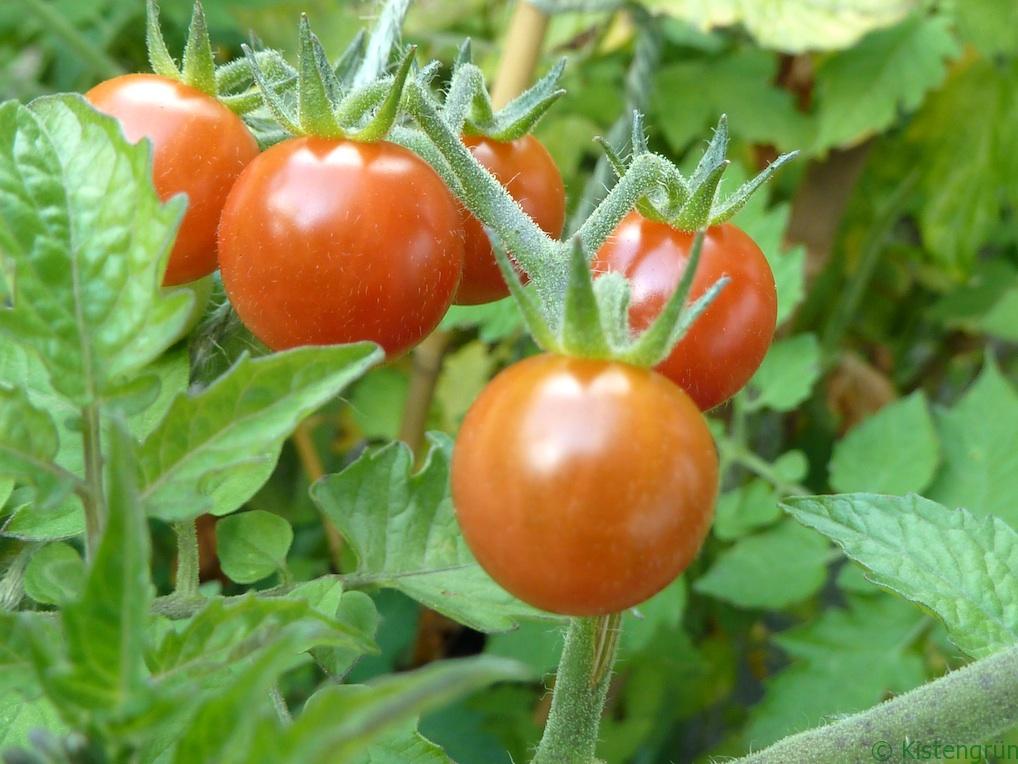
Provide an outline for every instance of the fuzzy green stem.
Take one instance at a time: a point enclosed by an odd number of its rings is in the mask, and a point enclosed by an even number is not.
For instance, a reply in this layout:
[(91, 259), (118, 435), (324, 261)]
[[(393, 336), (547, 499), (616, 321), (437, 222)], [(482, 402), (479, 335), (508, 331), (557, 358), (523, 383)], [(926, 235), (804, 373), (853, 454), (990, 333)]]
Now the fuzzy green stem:
[(176, 596), (185, 599), (190, 599), (198, 596), (200, 578), (199, 545), (195, 520), (187, 520), (173, 523), (173, 527), (176, 534), (178, 551), (175, 588), (174, 592)]
[(24, 573), (32, 556), (40, 544), (36, 543), (25, 543), (11, 561), (0, 582), (0, 611), (12, 611), (17, 609), (24, 595)]
[(101, 77), (113, 77), (125, 72), (118, 63), (90, 41), (49, 3), (42, 0), (21, 0), (23, 5), (42, 22), (44, 28), (58, 37)]
[(531, 764), (594, 764), (599, 727), (617, 649), (621, 617), (617, 614), (592, 618), (573, 618), (570, 623), (555, 685), (550, 713), (541, 742)]
[(85, 545), (86, 560), (91, 560), (100, 541), (105, 521), (105, 497), (103, 483), (103, 469), (101, 445), (101, 419), (98, 405), (92, 404), (82, 410), (83, 430), (82, 434), (83, 444), (85, 481), (86, 485), (82, 498), (86, 526)]
[(784, 764), (788, 762), (866, 762), (879, 761), (900, 762), (915, 758), (916, 745), (937, 743), (969, 746), (990, 742), (1018, 724), (1018, 647), (1011, 647), (994, 655), (984, 658), (866, 711), (842, 719), (836, 722), (788, 737), (761, 751), (738, 760), (743, 764)]

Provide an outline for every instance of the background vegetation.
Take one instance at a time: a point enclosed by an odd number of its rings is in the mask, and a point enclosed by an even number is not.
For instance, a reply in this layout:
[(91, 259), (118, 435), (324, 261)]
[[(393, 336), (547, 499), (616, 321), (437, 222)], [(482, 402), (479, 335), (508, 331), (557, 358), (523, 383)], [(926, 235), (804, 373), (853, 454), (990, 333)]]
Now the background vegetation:
[[(1018, 5), (1013, 0), (857, 1), (835, 3), (656, 0), (641, 4), (547, 2), (553, 15), (541, 71), (565, 55), (567, 93), (537, 129), (561, 167), (572, 208), (583, 204), (599, 152), (594, 142), (635, 106), (647, 111), (652, 149), (694, 162), (719, 113), (728, 113), (734, 139), (728, 188), (781, 152), (799, 148), (803, 157), (736, 218), (770, 257), (780, 292), (779, 338), (749, 389), (711, 415), (722, 458), (724, 491), (705, 553), (683, 578), (625, 619), (621, 659), (602, 733), (601, 756), (609, 762), (657, 763), (743, 754), (834, 715), (861, 710), (963, 663), (938, 620), (872, 584), (822, 536), (783, 516), (776, 501), (788, 495), (839, 492), (916, 493), (1018, 526), (1018, 217)], [(420, 436), (404, 422), (404, 411), (426, 411), (426, 429), (452, 434), (480, 388), (502, 367), (534, 351), (511, 301), (482, 308), (454, 308), (445, 321), (433, 398), (429, 402), (411, 382), (429, 371), (421, 355), (371, 370), (338, 399), (313, 414), (286, 445), (271, 480), (246, 504), (263, 522), (292, 528), (292, 544), (252, 556), (237, 552), (229, 519), (202, 524), (204, 587), (229, 593), (307, 579), (330, 570), (330, 540), (307, 487), (323, 473), (338, 472), (371, 445)], [(0, 100), (84, 89), (116, 71), (145, 70), (143, 6), (134, 0), (9, 0), (0, 6)], [(395, 588), (371, 594), (381, 618), (378, 655), (361, 658), (348, 678), (354, 682), (448, 657), (483, 653), (519, 658), (543, 675), (553, 670), (562, 641), (558, 629), (540, 621), (488, 637), (423, 608)], [(423, 717), (419, 730), (461, 762), (523, 762), (539, 736), (548, 701), (543, 683), (496, 685)], [(327, 50), (339, 51), (374, 10), (373, 4), (327, 0), (209, 0), (205, 6), (221, 58), (235, 57), (248, 34), (292, 54), (297, 14), (306, 9)], [(427, 56), (450, 62), (462, 37), (472, 37), (476, 61), (493, 73), (512, 4), (477, 0), (417, 0), (405, 34)], [(29, 722), (53, 715), (7, 694), (0, 710), (0, 747), (20, 742)], [(0, 554), (12, 559), (20, 539), (49, 538), (50, 529), (19, 513), (15, 494), (6, 504)], [(168, 587), (176, 553), (171, 530), (155, 524), (154, 576)], [(162, 11), (171, 49), (181, 49), (191, 0), (163, 0)], [(298, 705), (318, 683), (314, 668), (288, 674), (283, 696)], [(66, 583), (29, 578), (26, 593), (39, 605), (52, 603)], [(217, 371), (236, 349), (228, 346), (203, 358)], [(349, 544), (340, 564), (356, 567)], [(391, 448), (384, 459), (409, 460)]]

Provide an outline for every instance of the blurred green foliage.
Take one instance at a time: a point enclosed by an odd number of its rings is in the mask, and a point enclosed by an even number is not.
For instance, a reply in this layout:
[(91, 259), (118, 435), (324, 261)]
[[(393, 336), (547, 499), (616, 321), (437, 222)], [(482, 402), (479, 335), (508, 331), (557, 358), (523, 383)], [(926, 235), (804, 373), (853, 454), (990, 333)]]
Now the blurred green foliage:
[[(652, 147), (678, 160), (695, 154), (720, 112), (728, 113), (733, 134), (734, 184), (779, 152), (798, 148), (803, 159), (735, 219), (760, 242), (775, 269), (781, 303), (780, 337), (749, 389), (712, 415), (725, 475), (715, 530), (700, 559), (681, 581), (626, 617), (622, 655), (603, 730), (601, 755), (610, 763), (655, 764), (745, 753), (832, 716), (861, 709), (940, 674), (960, 657), (930, 616), (869, 583), (824, 538), (782, 517), (776, 501), (791, 494), (839, 491), (924, 492), (936, 501), (1018, 524), (1018, 352), (1018, 7), (1013, 0), (836, 3), (656, 0), (647, 4), (662, 42), (660, 62), (643, 86), (651, 94), (648, 124)], [(0, 4), (0, 100), (87, 89), (114, 67), (145, 70), (143, 5), (135, 0), (48, 0), (71, 32), (60, 34), (24, 0)], [(560, 164), (572, 204), (580, 198), (599, 155), (595, 144), (626, 108), (625, 85), (641, 17), (623, 8), (564, 12), (553, 17), (541, 70), (565, 55), (567, 93), (536, 131)], [(307, 495), (310, 476), (297, 448), (287, 443), (271, 480), (216, 529), (223, 587), (306, 578), (328, 569), (329, 552), (319, 512)], [(428, 613), (401, 592), (375, 594), (380, 654), (363, 658), (350, 676), (360, 681), (442, 657), (481, 653), (520, 659), (545, 676), (553, 669), (562, 637), (553, 625), (528, 621), (516, 631), (486, 637)], [(525, 761), (548, 710), (543, 684), (497, 685), (422, 718), (420, 730), (459, 762)], [(452, 335), (430, 408), (428, 428), (452, 435), (486, 379), (533, 349), (510, 301), (480, 308), (453, 308), (443, 325)], [(398, 437), (413, 361), (406, 358), (370, 371), (312, 419), (311, 436), (327, 472), (337, 472), (367, 448)], [(376, 8), (372, 3), (330, 0), (210, 0), (206, 5), (218, 56), (231, 59), (249, 35), (293, 55), (297, 13), (307, 11), (327, 50), (338, 52)], [(449, 62), (463, 36), (472, 37), (476, 61), (493, 73), (511, 7), (505, 2), (418, 0), (409, 17), (405, 35), (427, 56)], [(67, 580), (42, 573), (81, 568), (73, 548), (55, 543), (44, 547), (50, 563), (27, 571), (26, 594), (41, 605), (76, 596)], [(52, 514), (41, 528), (18, 512), (17, 490), (6, 502), (7, 532), (34, 538), (67, 535)], [(341, 502), (324, 507), (351, 539), (344, 566), (376, 572)], [(54, 710), (41, 701), (0, 715), (21, 717), (0, 742), (19, 742), (19, 730), (52, 720)], [(171, 50), (181, 49), (190, 0), (161, 3)], [(408, 470), (409, 455), (389, 448), (373, 456), (375, 469)], [(283, 691), (293, 703), (306, 697), (315, 683), (311, 674), (294, 674)], [(168, 580), (174, 552), (157, 542), (152, 554), (157, 580)]]

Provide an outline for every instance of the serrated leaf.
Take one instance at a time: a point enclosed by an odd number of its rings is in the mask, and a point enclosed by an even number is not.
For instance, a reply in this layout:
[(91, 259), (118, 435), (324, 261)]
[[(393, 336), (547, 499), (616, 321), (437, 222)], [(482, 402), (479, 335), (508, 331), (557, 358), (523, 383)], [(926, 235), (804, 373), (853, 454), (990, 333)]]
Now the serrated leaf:
[(34, 553), (25, 571), (24, 585), (26, 594), (37, 602), (44, 604), (61, 605), (71, 602), (80, 596), (86, 576), (84, 563), (76, 550), (67, 544), (57, 542), (45, 545)]
[(753, 707), (744, 736), (745, 746), (755, 751), (791, 733), (816, 726), (834, 716), (862, 710), (875, 705), (891, 693), (903, 692), (921, 683), (925, 678), (922, 660), (909, 649), (924, 618), (916, 609), (889, 594), (877, 596), (850, 597), (847, 608), (830, 608), (813, 622), (781, 632), (774, 640), (794, 658), (792, 664), (765, 682), (765, 693), (762, 701)]
[(830, 464), (830, 485), (837, 492), (864, 491), (896, 495), (923, 491), (932, 480), (939, 461), (939, 440), (923, 394), (917, 391), (908, 397), (889, 404), (851, 430), (845, 437), (836, 443)]
[(940, 84), (946, 75), (946, 61), (960, 53), (948, 19), (942, 16), (926, 16), (916, 14), (895, 26), (870, 33), (853, 47), (822, 60), (817, 69), (818, 131), (813, 150), (820, 152), (832, 147), (853, 145), (891, 126), (902, 113), (909, 113), (918, 108), (927, 92)]
[(293, 540), (293, 529), (284, 517), (269, 512), (255, 509), (226, 517), (218, 521), (215, 528), (218, 556), (223, 572), (233, 581), (243, 584), (251, 584), (286, 568), (286, 557)]
[(826, 577), (829, 547), (823, 539), (786, 520), (774, 528), (740, 540), (729, 549), (719, 555), (707, 572), (694, 582), (693, 588), (697, 591), (745, 608), (778, 609), (808, 598), (822, 586)]
[(814, 50), (826, 50), (848, 47), (869, 31), (895, 23), (917, 4), (914, 0), (713, 0), (707, 4), (700, 0), (646, 0), (645, 5), (685, 20), (704, 30), (741, 24), (761, 46), (792, 53)]
[(759, 479), (753, 479), (747, 483), (721, 495), (716, 506), (714, 522), (712, 527), (714, 535), (723, 540), (735, 540), (761, 527), (771, 524), (781, 516), (777, 491), (771, 484)]
[(51, 508), (67, 498), (78, 482), (75, 476), (56, 464), (56, 459), (59, 448), (59, 437), (56, 426), (48, 413), (34, 406), (23, 391), (0, 386), (0, 475), (25, 481), (34, 485), (39, 508)]
[(513, 627), (519, 618), (541, 617), (540, 613), (512, 597), (488, 577), (473, 558), (461, 534), (453, 510), (448, 481), (451, 440), (434, 432), (428, 460), (418, 473), (409, 475), (413, 458), (407, 446), (395, 442), (374, 453), (365, 454), (339, 474), (327, 476), (312, 487), (312, 497), (336, 525), (357, 556), (358, 567), (350, 577), (351, 582), (396, 588), (430, 608), (481, 631), (503, 631)]
[[(734, 136), (756, 143), (773, 144), (783, 151), (797, 149), (808, 142), (808, 124), (805, 116), (797, 110), (792, 94), (773, 86), (777, 73), (777, 59), (765, 51), (752, 48), (744, 48), (722, 56), (705, 56), (662, 66), (656, 75), (653, 109), (665, 138), (676, 153), (684, 152), (692, 142), (697, 141), (721, 114), (728, 114)], [(701, 87), (704, 81), (711, 81), (711, 88)]]
[(1013, 500), (1018, 493), (1018, 394), (992, 360), (988, 360), (978, 379), (952, 409), (936, 412), (935, 421), (942, 445), (943, 466), (928, 491), (929, 497), (947, 506), (965, 506), (978, 516), (996, 515), (1012, 525), (1018, 524), (1018, 504)]
[(907, 147), (913, 151), (920, 172), (919, 189), (924, 197), (919, 213), (920, 230), (927, 248), (936, 261), (960, 274), (968, 270), (999, 219), (1005, 202), (1015, 205), (1018, 200), (1018, 189), (1012, 181), (1018, 174), (1018, 99), (1014, 95), (1018, 86), (1018, 57), (1001, 66), (985, 59), (973, 58), (954, 70), (943, 88), (931, 95), (911, 123), (906, 134)]
[(207, 511), (223, 515), (236, 509), (264, 483), (275, 464), (283, 441), (303, 418), (330, 399), (381, 358), (381, 351), (371, 343), (353, 345), (299, 348), (258, 359), (242, 357), (229, 372), (199, 394), (177, 397), (165, 418), (144, 443), (138, 456), (143, 498), (150, 513), (165, 519), (190, 518)]
[(385, 677), (367, 685), (335, 685), (324, 688), (311, 697), (300, 716), (285, 734), (281, 747), (285, 752), (285, 761), (323, 763), (349, 760), (381, 733), (414, 717), (496, 682), (530, 680), (534, 675), (521, 663), (491, 656), (476, 657), (435, 663), (416, 671)]
[(184, 205), (182, 198), (162, 205), (152, 186), (149, 143), (128, 144), (117, 122), (92, 110), (80, 96), (64, 95), (40, 98), (27, 108), (13, 102), (0, 106), (0, 204), (6, 211), (0, 222), (0, 250), (16, 267), (14, 309), (0, 310), (0, 332), (32, 346), (42, 356), (55, 389), (80, 407), (115, 394), (122, 378), (160, 355), (181, 333), (193, 298), (181, 292), (164, 298), (159, 290), (165, 263)]
[(867, 578), (933, 610), (944, 622), (954, 643), (972, 657), (982, 657), (1018, 642), (1018, 533), (998, 518), (977, 518), (965, 509), (950, 509), (916, 495), (897, 497), (868, 494), (849, 494), (789, 499), (783, 506), (798, 520), (837, 542), (849, 556), (867, 568)]
[(791, 410), (808, 397), (820, 374), (820, 349), (816, 337), (811, 334), (802, 334), (775, 342), (749, 384), (756, 394), (751, 400), (753, 407), (769, 408), (779, 411)]

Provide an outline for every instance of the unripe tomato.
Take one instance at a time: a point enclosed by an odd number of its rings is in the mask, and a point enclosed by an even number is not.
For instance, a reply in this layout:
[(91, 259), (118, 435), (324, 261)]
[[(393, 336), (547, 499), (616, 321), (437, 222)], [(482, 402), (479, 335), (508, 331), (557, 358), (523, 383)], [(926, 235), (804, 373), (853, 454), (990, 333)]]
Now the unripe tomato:
[[(697, 299), (724, 274), (731, 279), (707, 310), (700, 316), (657, 370), (684, 389), (704, 412), (724, 402), (746, 385), (761, 363), (771, 343), (776, 324), (777, 300), (774, 278), (766, 258), (754, 241), (738, 227), (727, 223), (708, 228), (690, 294), (690, 301)], [(592, 265), (595, 272), (621, 272), (631, 283), (630, 323), (636, 330), (650, 326), (675, 290), (687, 265), (695, 233), (681, 231), (633, 212), (623, 220), (597, 254)]]
[[(543, 145), (530, 134), (509, 142), (500, 142), (485, 137), (465, 136), (463, 141), (478, 162), (488, 169), (506, 188), (523, 209), (545, 232), (554, 237), (561, 236), (565, 218), (565, 193), (560, 173), (552, 158)], [(491, 243), (480, 221), (461, 206), (465, 238), (463, 278), (454, 300), (456, 304), (467, 305), (491, 302), (507, 296), (509, 291), (493, 254)]]
[(463, 256), (463, 236), (456, 202), (438, 175), (416, 155), (394, 144), (303, 137), (282, 141), (259, 156), (239, 178), (224, 207), (219, 236), (220, 269), (226, 292), (243, 323), (271, 349), (371, 340), (380, 344), (389, 355), (397, 355), (417, 343), (435, 327), (448, 308), (460, 280)]
[(455, 509), (467, 543), (484, 569), (509, 592), (538, 608), (570, 615), (594, 615), (620, 611), (647, 599), (668, 584), (692, 562), (709, 528), (717, 491), (718, 465), (714, 444), (701, 412), (683, 391), (653, 371), (623, 364), (546, 354), (531, 357), (504, 370), (482, 392), (466, 415), (453, 452), (452, 487)]
[(240, 118), (212, 97), (194, 88), (157, 75), (129, 74), (100, 83), (84, 95), (95, 108), (114, 117), (119, 121), (128, 140), (150, 139), (153, 146), (153, 181), (158, 194), (163, 201), (181, 192), (188, 195), (188, 206), (176, 238), (164, 278), (164, 285), (178, 285), (196, 280), (216, 270), (216, 233), (223, 205), (234, 182), (248, 163), (258, 155), (258, 145)]

